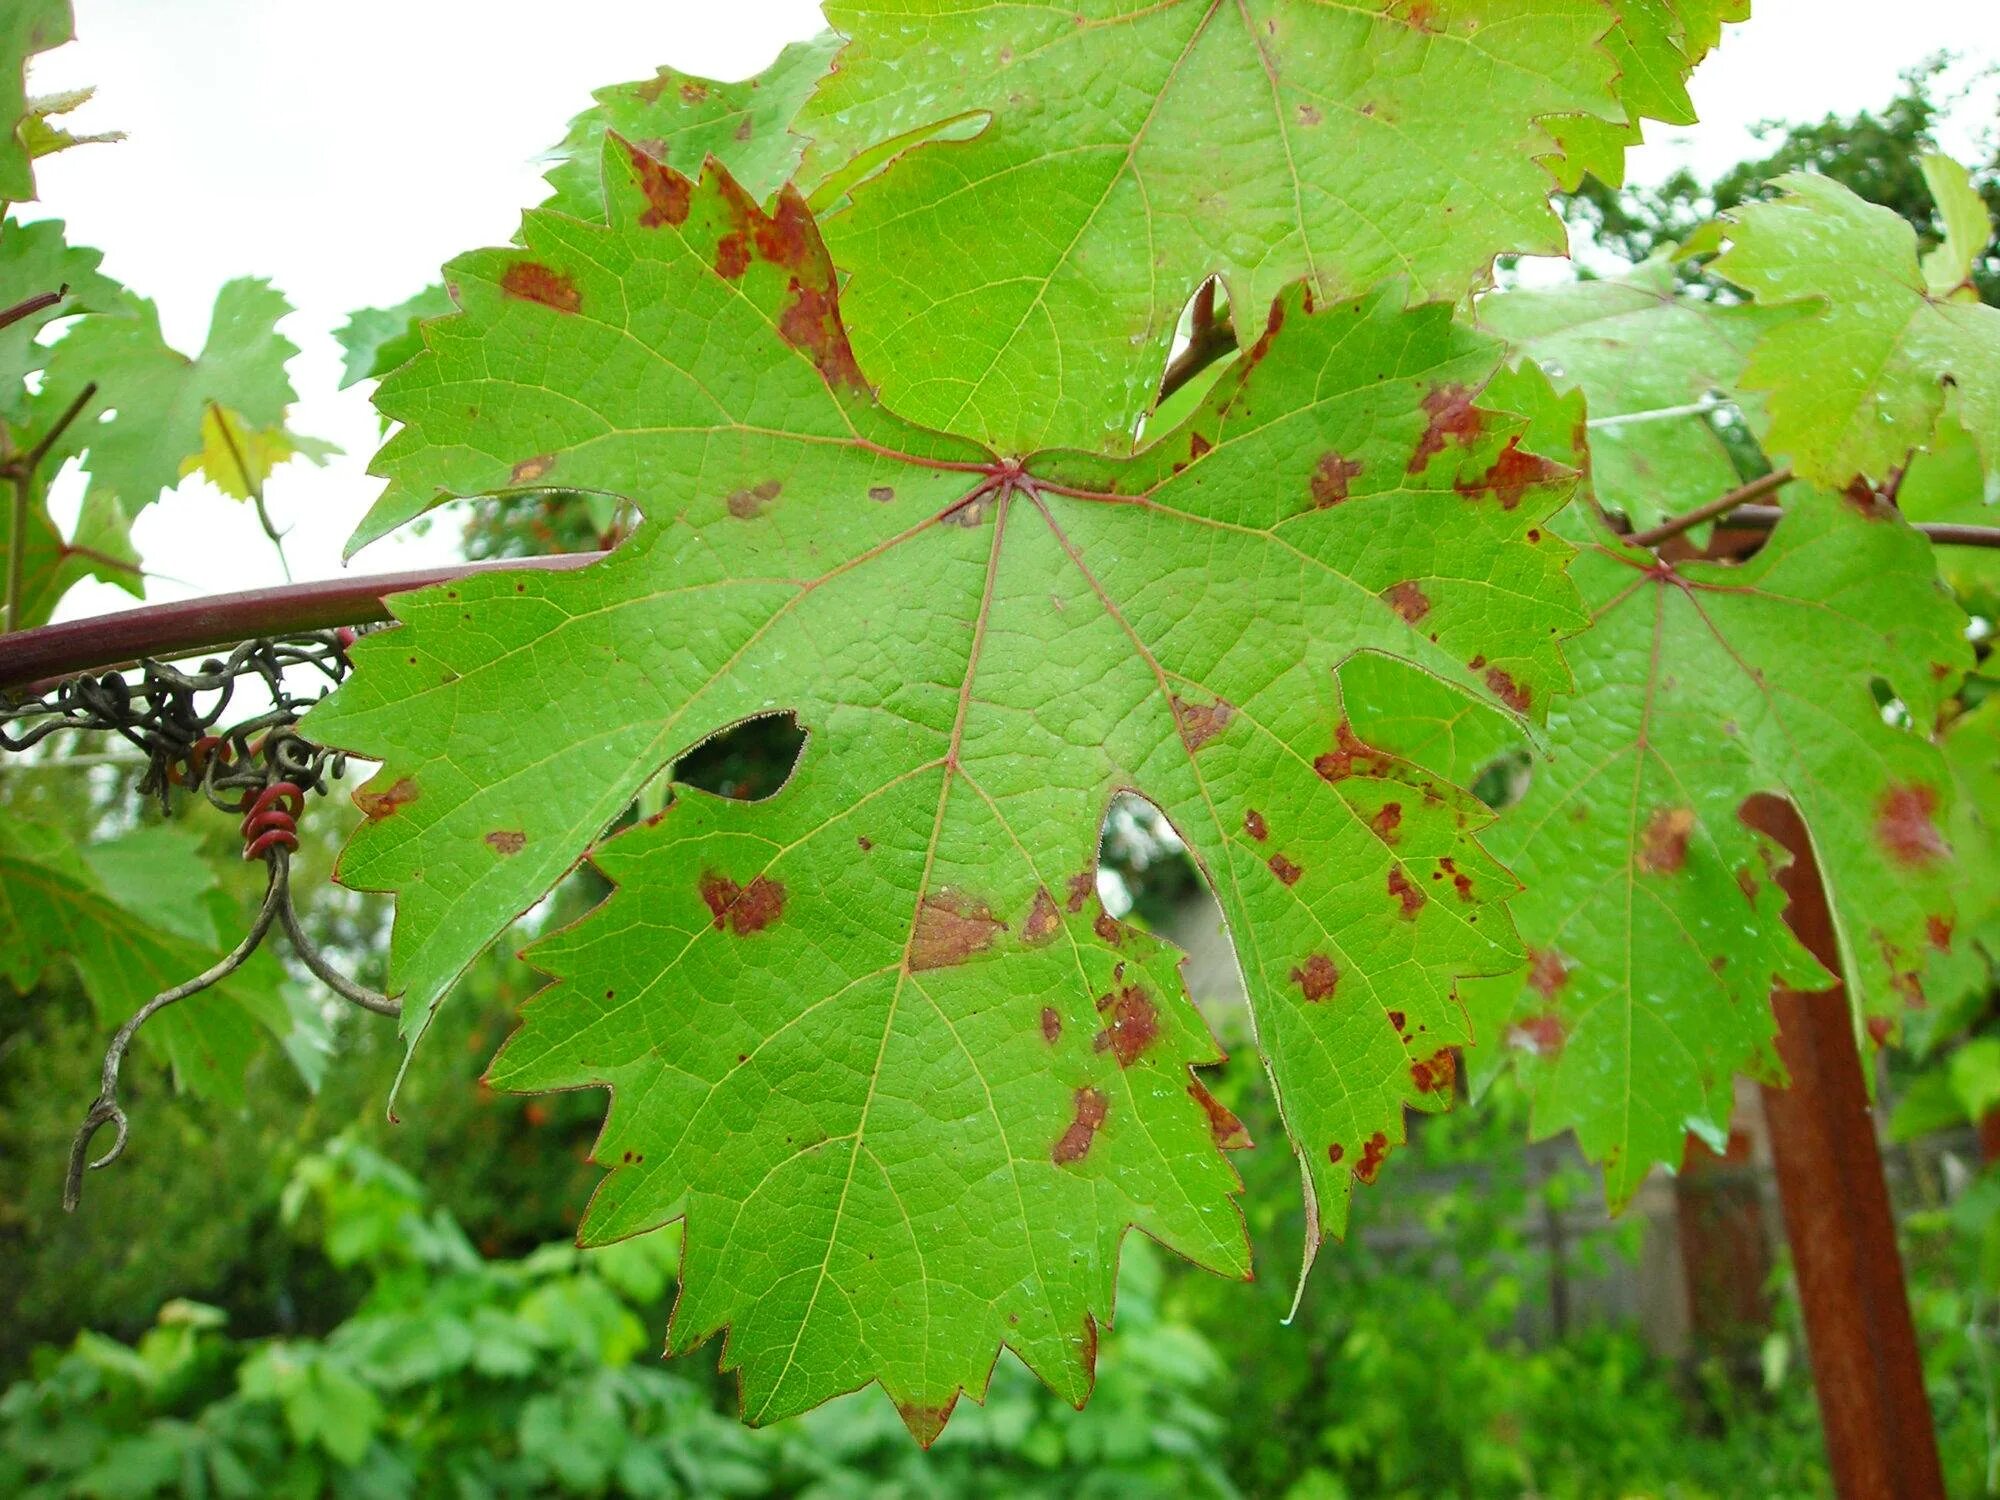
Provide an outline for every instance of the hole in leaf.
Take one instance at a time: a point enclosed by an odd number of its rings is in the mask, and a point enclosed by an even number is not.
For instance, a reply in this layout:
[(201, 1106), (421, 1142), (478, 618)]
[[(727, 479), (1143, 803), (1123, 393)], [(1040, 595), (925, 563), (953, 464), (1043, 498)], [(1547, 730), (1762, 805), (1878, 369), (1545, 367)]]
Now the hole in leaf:
[(785, 711), (748, 718), (706, 739), (681, 756), (670, 772), (673, 782), (729, 799), (754, 803), (775, 795), (788, 782), (799, 762), (807, 736), (793, 712)]

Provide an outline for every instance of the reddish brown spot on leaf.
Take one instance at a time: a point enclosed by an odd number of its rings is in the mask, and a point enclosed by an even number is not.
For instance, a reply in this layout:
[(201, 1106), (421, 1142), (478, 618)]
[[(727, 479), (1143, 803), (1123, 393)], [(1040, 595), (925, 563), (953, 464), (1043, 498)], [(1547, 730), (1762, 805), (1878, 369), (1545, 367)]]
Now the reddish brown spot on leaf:
[(1735, 881), (1746, 900), (1754, 906), (1758, 887), (1754, 874), (1747, 866), (1739, 866), (1735, 872)]
[(718, 240), (713, 265), (718, 275), (729, 280), (741, 278), (749, 263), (751, 256), (749, 238), (744, 232), (736, 231), (723, 236)]
[(372, 784), (359, 789), (353, 796), (354, 803), (369, 821), (378, 821), (394, 815), (401, 807), (417, 800), (420, 794), (417, 785), (409, 777), (402, 777), (382, 791), (375, 790)]
[(1336, 726), (1336, 748), (1315, 758), (1314, 769), (1323, 779), (1333, 782), (1358, 774), (1365, 775), (1377, 774), (1386, 768), (1386, 759), (1358, 739), (1344, 717)]
[(1095, 892), (1095, 872), (1087, 870), (1069, 878), (1066, 884), (1066, 908), (1072, 914), (1079, 913)]
[(830, 287), (809, 284), (795, 277), (788, 285), (789, 300), (776, 324), (781, 338), (807, 355), (831, 385), (860, 388), (865, 385), (841, 322), (835, 295)]
[(525, 832), (518, 830), (495, 830), (485, 834), (484, 841), (500, 855), (511, 856), (519, 853), (525, 845)]
[(1302, 869), (1281, 853), (1272, 855), (1267, 862), (1272, 873), (1285, 885), (1289, 887), (1297, 883), (1303, 873)]
[(1308, 128), (1319, 125), (1322, 121), (1322, 114), (1317, 108), (1308, 103), (1301, 103), (1298, 107), (1297, 112), (1300, 123)]
[(1410, 881), (1401, 866), (1397, 865), (1388, 870), (1387, 887), (1389, 894), (1399, 902), (1399, 915), (1404, 920), (1414, 920), (1427, 902), (1423, 892)]
[(765, 480), (751, 488), (740, 489), (730, 494), (727, 500), (727, 505), (731, 515), (741, 519), (751, 519), (761, 515), (782, 491), (782, 482), (775, 480)]
[(1404, 1033), (1406, 1026), (1406, 1015), (1402, 1010), (1391, 1009), (1384, 1012), (1386, 1017), (1399, 1035)]
[(912, 973), (956, 965), (989, 948), (1007, 925), (994, 917), (986, 904), (964, 893), (948, 887), (926, 896), (919, 905), (908, 949), (908, 968)]
[(1529, 488), (1554, 482), (1566, 476), (1567, 471), (1563, 466), (1521, 450), (1518, 438), (1512, 438), (1486, 472), (1475, 480), (1461, 480), (1455, 487), (1461, 495), (1471, 498), (1490, 491), (1504, 511), (1516, 508)]
[(550, 454), (542, 454), (521, 461), (513, 466), (510, 475), (510, 482), (517, 485), (531, 484), (544, 478), (555, 466), (556, 458)]
[(1099, 1010), (1108, 1016), (1107, 1025), (1094, 1038), (1094, 1050), (1111, 1052), (1121, 1068), (1129, 1068), (1159, 1036), (1159, 1012), (1150, 997), (1138, 986), (1130, 985), (1099, 1002)]
[(1124, 927), (1107, 912), (1100, 911), (1093, 923), (1093, 930), (1100, 939), (1113, 946), (1122, 946)]
[(1281, 330), (1285, 319), (1284, 300), (1281, 296), (1273, 300), (1264, 330), (1243, 357), (1239, 367), (1245, 374), (1264, 358), (1272, 342)]
[(1659, 808), (1650, 815), (1643, 832), (1637, 861), (1640, 871), (1653, 874), (1675, 874), (1683, 868), (1695, 817), (1692, 808)]
[(695, 79), (689, 79), (682, 82), (679, 91), (683, 103), (692, 104), (700, 103), (709, 97), (709, 88), (705, 82)]
[(1061, 1017), (1053, 1006), (1044, 1006), (1040, 1014), (1040, 1028), (1043, 1039), (1052, 1046), (1060, 1037), (1062, 1029)]
[(517, 299), (535, 302), (565, 314), (578, 313), (581, 305), (581, 295), (573, 279), (538, 262), (521, 261), (511, 264), (501, 278), (502, 292)]
[(1929, 915), (1926, 920), (1927, 935), (1932, 947), (1941, 953), (1948, 953), (1951, 948), (1954, 924), (1950, 918), (1937, 915)]
[(867, 835), (859, 835), (856, 840), (858, 848), (864, 853), (872, 851), (873, 846), (873, 842)]
[(1246, 809), (1244, 820), (1245, 830), (1252, 839), (1261, 842), (1266, 841), (1269, 832), (1266, 820), (1257, 809)]
[(697, 888), (711, 914), (713, 927), (719, 931), (726, 928), (737, 936), (746, 936), (762, 930), (778, 920), (782, 914), (786, 893), (784, 885), (759, 875), (746, 887), (723, 875), (711, 871), (702, 873)]
[(870, 500), (880, 503), (891, 503), (895, 498), (895, 490), (890, 486), (884, 485), (872, 486), (868, 491), (868, 496)]
[(1181, 737), (1190, 751), (1199, 750), (1225, 728), (1235, 713), (1231, 704), (1219, 699), (1211, 704), (1196, 704), (1174, 695), (1171, 702)]
[(1528, 978), (1529, 985), (1545, 999), (1553, 1000), (1566, 983), (1568, 976), (1568, 967), (1560, 954), (1551, 948), (1540, 950), (1530, 950), (1531, 960)]
[(638, 184), (647, 201), (647, 208), (642, 212), (639, 222), (643, 228), (677, 227), (686, 221), (689, 213), (693, 185), (688, 178), (647, 153), (634, 143), (626, 142), (626, 150)]
[(1085, 1086), (1075, 1090), (1073, 1120), (1051, 1149), (1052, 1161), (1059, 1166), (1082, 1160), (1089, 1151), (1096, 1132), (1104, 1123), (1108, 1110), (1108, 1102), (1105, 1096), (1093, 1087)]
[(1344, 1148), (1339, 1142), (1329, 1144), (1327, 1154), (1330, 1164), (1338, 1165), (1344, 1158)]
[(1875, 826), (1876, 836), (1888, 853), (1899, 863), (1910, 866), (1919, 866), (1947, 856), (1948, 849), (1934, 819), (1939, 800), (1936, 791), (1928, 786), (1909, 784), (1891, 788), (1879, 801)]
[(1453, 859), (1447, 856), (1439, 859), (1439, 872), (1449, 877), (1460, 900), (1469, 903), (1474, 899), (1473, 882), (1469, 876), (1458, 870)]
[(1355, 1177), (1364, 1184), (1371, 1184), (1376, 1178), (1389, 1150), (1385, 1132), (1377, 1131), (1364, 1143), (1361, 1159), (1354, 1170)]
[(1213, 1096), (1199, 1080), (1188, 1083), (1188, 1091), (1205, 1113), (1216, 1148), (1223, 1150), (1247, 1149), (1252, 1143), (1248, 1131), (1237, 1116)]
[(1056, 935), (1060, 925), (1060, 916), (1054, 900), (1046, 888), (1038, 888), (1022, 930), (1023, 940), (1032, 946), (1042, 946)]
[(1362, 468), (1361, 462), (1348, 459), (1337, 451), (1328, 451), (1320, 457), (1310, 477), (1309, 486), (1315, 508), (1326, 508), (1340, 503), (1349, 498), (1351, 481), (1360, 475)]
[(1099, 1334), (1094, 1314), (1085, 1313), (1079, 1343), (1079, 1352), (1082, 1365), (1086, 1370), (1094, 1373), (1095, 1365), (1099, 1350)]
[(1431, 604), (1421, 588), (1415, 581), (1403, 581), (1392, 586), (1382, 596), (1408, 624), (1414, 625), (1421, 621), (1430, 612)]
[(1387, 802), (1369, 822), (1370, 829), (1387, 844), (1396, 842), (1402, 817), (1402, 808), (1400, 802)]
[(1316, 953), (1308, 957), (1303, 966), (1293, 967), (1288, 977), (1300, 987), (1304, 999), (1309, 1002), (1318, 1003), (1330, 998), (1337, 988), (1339, 973), (1332, 960), (1324, 954)]
[(1447, 443), (1467, 443), (1477, 438), (1482, 429), (1484, 415), (1474, 406), (1472, 393), (1468, 387), (1456, 382), (1433, 387), (1426, 393), (1421, 404), (1427, 418), (1427, 424), (1408, 463), (1408, 472), (1413, 475), (1422, 472), (1434, 456), (1443, 451)]
[(1509, 1030), (1506, 1041), (1509, 1045), (1537, 1056), (1555, 1056), (1561, 1052), (1566, 1041), (1567, 1031), (1563, 1022), (1554, 1014), (1544, 1013), (1524, 1019)]
[(1485, 672), (1484, 679), (1489, 687), (1506, 706), (1516, 712), (1527, 712), (1531, 701), (1531, 691), (1517, 682), (1510, 674), (1498, 667), (1490, 667)]
[(929, 1449), (945, 1428), (957, 1398), (955, 1394), (951, 1400), (941, 1405), (925, 1405), (913, 1403), (899, 1403), (897, 1409), (908, 1430), (922, 1449)]
[(1427, 1059), (1413, 1062), (1410, 1070), (1413, 1083), (1420, 1093), (1444, 1093), (1452, 1090), (1456, 1076), (1456, 1056), (1452, 1049), (1445, 1047)]
[(1203, 457), (1212, 450), (1212, 442), (1200, 432), (1190, 433), (1189, 448), (1189, 461), (1193, 462)]

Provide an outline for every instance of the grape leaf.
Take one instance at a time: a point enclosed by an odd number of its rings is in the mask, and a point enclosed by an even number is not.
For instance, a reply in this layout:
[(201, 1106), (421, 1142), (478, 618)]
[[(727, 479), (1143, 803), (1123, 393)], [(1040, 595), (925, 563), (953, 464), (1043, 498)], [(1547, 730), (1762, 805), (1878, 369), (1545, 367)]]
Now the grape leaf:
[(0, 12), (0, 204), (30, 200), (35, 196), (30, 147), (22, 129), (35, 117), (26, 87), (26, 70), (33, 56), (71, 41), (75, 32), (69, 0), (10, 0), (4, 12)]
[(1623, 185), (1625, 152), (1642, 141), (1641, 119), (1649, 118), (1676, 125), (1693, 125), (1697, 120), (1686, 86), (1692, 70), (1719, 40), (1721, 23), (1748, 18), (1750, 0), (1608, 0), (1615, 19), (1602, 41), (1615, 63), (1624, 118), (1616, 121), (1584, 116), (1549, 122), (1563, 152), (1555, 166), (1560, 187), (1574, 192), (1586, 171), (1613, 188)]
[[(213, 964), (229, 946), (220, 935), (242, 919), (235, 903), (222, 893), (193, 836), (172, 828), (149, 828), (81, 849), (65, 831), (14, 813), (0, 820), (0, 975), (23, 994), (60, 963), (72, 964), (102, 1023), (116, 1027), (159, 992), (191, 978)], [(210, 992), (160, 1011), (144, 1028), (137, 1046), (161, 1049), (179, 1087), (232, 1106), (243, 1103), (243, 1072), (261, 1045), (260, 1032), (287, 1042), (300, 1024), (282, 992), (283, 972), (274, 957), (262, 952)]]
[(1596, 621), (1567, 647), (1581, 692), (1550, 712), (1551, 759), (1535, 765), (1526, 795), (1484, 836), (1487, 846), (1527, 887), (1512, 908), (1530, 962), (1525, 974), (1467, 986), (1483, 1043), (1512, 1046), (1533, 1088), (1536, 1134), (1574, 1128), (1587, 1155), (1602, 1162), (1613, 1205), (1627, 1201), (1654, 1162), (1678, 1165), (1688, 1129), (1719, 1143), (1726, 1131), (1733, 1073), (1778, 1077), (1768, 994), (1774, 979), (1809, 992), (1829, 981), (1779, 919), (1785, 901), (1773, 878), (1783, 852), (1738, 819), (1739, 806), (1756, 793), (1788, 797), (1807, 823), (1829, 892), (1851, 1001), (1878, 1039), (1919, 996), (1930, 951), (1952, 944), (1956, 874), (1942, 830), (1952, 795), (1939, 750), (1923, 736), (1885, 721), (1873, 685), (1886, 679), (1917, 724), (1929, 725), (1970, 660), (1961, 614), (1936, 582), (1927, 543), (1890, 509), (1796, 491), (1768, 545), (1742, 565), (1663, 562), (1599, 529), (1572, 568)]
[(1935, 298), (1974, 302), (1980, 300), (1972, 277), (1978, 260), (1993, 239), (1993, 220), (1964, 166), (1941, 154), (1927, 153), (1919, 160), (1926, 184), (1937, 206), (1945, 235), (1924, 257), (1922, 267), (1928, 293)]
[[(1478, 303), (1479, 322), (1550, 373), (1559, 388), (1583, 390), (1594, 425), (1590, 435), (1590, 485), (1599, 504), (1642, 529), (1718, 496), (1741, 479), (1709, 415), (1681, 410), (1714, 394), (1734, 391), (1754, 340), (1795, 311), (1718, 303), (1678, 292), (1672, 259), (1658, 255), (1623, 276), (1489, 295)], [(1753, 400), (1753, 426), (1764, 425)]]
[(1767, 449), (1809, 480), (1839, 489), (1858, 479), (1880, 484), (1931, 440), (1950, 388), (1988, 469), (2000, 468), (2000, 368), (1991, 355), (2000, 338), (2000, 309), (1933, 295), (1918, 262), (1915, 230), (1897, 212), (1865, 201), (1840, 184), (1812, 173), (1792, 173), (1775, 180), (1785, 196), (1730, 211), (1730, 246), (1711, 269), (1768, 303), (1815, 303), (1804, 316), (1770, 329), (1752, 352), (1743, 383), (1770, 392)]
[(726, 163), (740, 187), (765, 204), (793, 176), (807, 142), (788, 128), (815, 84), (827, 72), (839, 39), (830, 30), (811, 40), (789, 44), (765, 72), (737, 83), (720, 83), (661, 67), (651, 79), (611, 86), (594, 92), (595, 106), (572, 121), (547, 178), (554, 193), (544, 206), (600, 222), (604, 216), (600, 166), (606, 130), (628, 139), (655, 159), (691, 176), (711, 154)]
[(0, 309), (9, 309), (67, 287), (67, 293), (59, 302), (25, 315), (0, 330), (0, 420), (9, 423), (15, 441), (34, 439), (22, 426), (28, 400), (27, 377), (45, 367), (50, 349), (38, 337), (52, 322), (80, 313), (107, 310), (119, 306), (124, 289), (100, 273), (101, 251), (68, 245), (62, 221), (49, 220), (23, 224), (10, 217), (0, 222)]
[(190, 458), (227, 493), (244, 494), (244, 465), (258, 460), (229, 453), (222, 433), (323, 455), (327, 446), (284, 430), (286, 411), (295, 398), (284, 368), (298, 348), (275, 330), (290, 308), (284, 297), (263, 280), (243, 278), (227, 282), (218, 293), (208, 337), (201, 355), (191, 360), (165, 344), (153, 303), (128, 295), (124, 312), (83, 318), (54, 348), (36, 410), (44, 417), (61, 410), (91, 382), (98, 386), (92, 412), (70, 429), (57, 451), (82, 458), (91, 495), (112, 498), (129, 517), (178, 483)]
[(344, 350), (342, 390), (364, 379), (379, 379), (411, 359), (422, 349), (420, 326), (424, 320), (441, 316), (452, 310), (451, 299), (441, 284), (432, 284), (401, 303), (389, 307), (358, 309), (350, 314), (348, 322), (333, 334)]
[[(750, 1416), (767, 1420), (877, 1378), (927, 1439), (1005, 1341), (1066, 1396), (1081, 1400), (1127, 1222), (1222, 1270), (1244, 1269), (1233, 1176), (1207, 1143), (1235, 1131), (1186, 1070), (1215, 1055), (1163, 948), (1108, 916), (1094, 897), (1098, 827), (1114, 793), (1136, 788), (1174, 820), (1228, 913), (1320, 1231), (1338, 1229), (1353, 1178), (1373, 1179), (1410, 1106), (1441, 1104), (1464, 1028), (1452, 981), (1515, 961), (1501, 907), (1512, 884), (1470, 836), (1486, 814), (1471, 796), (1359, 743), (1343, 722), (1338, 670), (1360, 651), (1382, 651), (1523, 713), (1569, 682), (1554, 636), (1581, 619), (1545, 519), (1573, 488), (1574, 472), (1519, 446), (1520, 421), (1473, 404), (1502, 351), (1434, 305), (1405, 310), (1397, 293), (1319, 308), (1297, 287), (1188, 423), (1129, 461), (1065, 452), (1002, 456), (889, 415), (858, 374), (810, 211), (788, 190), (768, 216), (716, 166), (696, 183), (610, 138), (605, 225), (532, 211), (514, 248), (473, 253), (448, 268), (463, 313), (425, 327), (426, 353), (383, 383), (378, 404), (401, 427), (377, 458), (386, 516), (544, 481), (631, 498), (647, 519), (608, 559), (572, 574), (490, 573), (398, 599), (401, 627), (358, 644), (355, 675), (307, 718), (304, 733), (381, 761), (340, 869), (344, 883), (398, 894), (391, 967), (414, 1037), (464, 965), (587, 852), (621, 888), (592, 918), (536, 951), (561, 981), (536, 1001), (491, 1076), (514, 1088), (610, 1085), (614, 1100), (599, 1155), (615, 1166), (581, 1231), (600, 1240), (687, 1216), (688, 1272), (671, 1338), (682, 1349), (727, 1325)], [(792, 781), (757, 805), (684, 793), (663, 816), (596, 843), (650, 778), (719, 729), (788, 710), (809, 733)]]
[(1247, 339), (1279, 286), (1308, 275), (1324, 297), (1349, 296), (1395, 274), (1426, 295), (1456, 300), (1485, 275), (1498, 252), (1560, 253), (1565, 233), (1548, 206), (1552, 139), (1542, 121), (1558, 114), (1624, 120), (1603, 38), (1615, 14), (1602, 0), (1372, 0), (1340, 7), (1303, 0), (1113, 0), (1083, 9), (1038, 0), (997, 10), (983, 0), (836, 0), (826, 14), (849, 41), (800, 118), (809, 183), (923, 127), (985, 120), (976, 138), (919, 144), (852, 191), (852, 206), (826, 222), (862, 364), (881, 381), (884, 402), (904, 416), (1015, 452), (1053, 443), (1128, 452), (1185, 302), (1210, 272), (1221, 273)]

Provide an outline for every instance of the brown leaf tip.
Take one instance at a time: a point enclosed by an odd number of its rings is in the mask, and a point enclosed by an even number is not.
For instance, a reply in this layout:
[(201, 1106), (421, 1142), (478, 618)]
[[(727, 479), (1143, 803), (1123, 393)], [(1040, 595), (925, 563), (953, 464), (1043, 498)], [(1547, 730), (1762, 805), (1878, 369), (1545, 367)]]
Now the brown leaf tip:
[(993, 916), (987, 904), (949, 886), (925, 897), (919, 905), (908, 946), (907, 965), (912, 973), (962, 964), (974, 955), (989, 949), (1006, 924)]
[(1656, 809), (1649, 818), (1644, 829), (1637, 861), (1640, 871), (1653, 874), (1675, 874), (1683, 868), (1696, 816), (1691, 808), (1678, 807)]
[(1083, 1086), (1075, 1090), (1073, 1119), (1051, 1150), (1051, 1160), (1059, 1166), (1081, 1161), (1089, 1152), (1096, 1132), (1104, 1124), (1108, 1110), (1107, 1097), (1093, 1087)]
[(1918, 784), (1906, 784), (1890, 788), (1878, 804), (1875, 828), (1877, 838), (1894, 860), (1906, 866), (1919, 866), (1947, 857), (1949, 850), (1934, 820), (1940, 798), (1933, 788)]
[(905, 1402), (897, 1405), (898, 1413), (913, 1437), (921, 1448), (928, 1450), (945, 1429), (957, 1399), (955, 1394), (942, 1405), (929, 1405)]
[(401, 777), (384, 790), (376, 791), (371, 783), (354, 792), (353, 802), (370, 822), (378, 821), (394, 815), (400, 808), (417, 800), (420, 794), (416, 783), (408, 777)]
[(746, 888), (726, 876), (711, 871), (703, 873), (698, 882), (699, 893), (710, 912), (714, 929), (720, 931), (726, 928), (737, 936), (746, 936), (761, 931), (779, 919), (782, 914), (786, 896), (785, 886), (762, 875), (756, 876)]
[(1316, 1003), (1326, 1000), (1334, 994), (1338, 984), (1339, 972), (1332, 960), (1326, 954), (1314, 953), (1308, 957), (1302, 966), (1293, 967), (1288, 977), (1298, 985), (1305, 1000)]
[(1188, 1092), (1202, 1109), (1208, 1122), (1213, 1142), (1219, 1150), (1237, 1150), (1250, 1148), (1252, 1142), (1247, 1129), (1236, 1115), (1218, 1100), (1200, 1081), (1196, 1080), (1188, 1084)]
[(1190, 751), (1199, 750), (1223, 730), (1234, 715), (1233, 705), (1219, 699), (1210, 704), (1194, 704), (1174, 694), (1171, 703), (1181, 737)]
[(1150, 997), (1138, 986), (1131, 985), (1098, 1001), (1098, 1011), (1107, 1015), (1108, 1023), (1094, 1038), (1094, 1051), (1110, 1051), (1121, 1068), (1129, 1068), (1159, 1036), (1159, 1018), (1157, 1009)]
[(502, 292), (517, 299), (534, 302), (565, 314), (575, 314), (581, 310), (581, 294), (572, 277), (538, 262), (517, 260), (507, 268), (500, 283)]

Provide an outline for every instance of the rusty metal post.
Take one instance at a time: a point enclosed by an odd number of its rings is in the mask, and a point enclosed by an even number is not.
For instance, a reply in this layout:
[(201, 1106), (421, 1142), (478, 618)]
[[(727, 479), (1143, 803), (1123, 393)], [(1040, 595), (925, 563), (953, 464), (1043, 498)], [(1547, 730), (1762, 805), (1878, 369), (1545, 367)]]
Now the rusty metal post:
[[(1774, 988), (1772, 1002), (1779, 1030), (1778, 1049), (1791, 1078), (1789, 1089), (1765, 1088), (1764, 1101), (1784, 1217), (1803, 1308), (1810, 1356), (1832, 1474), (1840, 1500), (1941, 1500), (1945, 1492), (1879, 1149), (1844, 985), (1813, 995)], [(1784, 918), (1805, 946), (1836, 976), (1841, 972), (1826, 895), (1804, 826), (1789, 802), (1758, 796), (1745, 806), (1744, 820), (1778, 840), (1794, 857), (1781, 882), (1790, 900)]]

